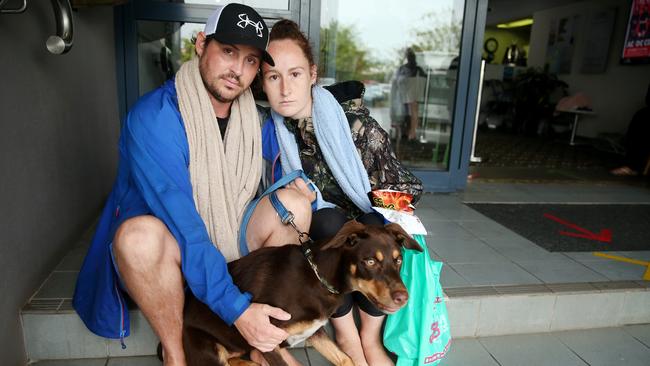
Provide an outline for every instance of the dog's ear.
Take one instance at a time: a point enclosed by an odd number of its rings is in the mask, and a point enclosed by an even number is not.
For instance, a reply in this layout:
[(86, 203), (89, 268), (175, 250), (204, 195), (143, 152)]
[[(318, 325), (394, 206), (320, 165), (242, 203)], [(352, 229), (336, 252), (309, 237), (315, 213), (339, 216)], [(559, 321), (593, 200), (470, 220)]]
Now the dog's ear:
[(347, 243), (349, 246), (353, 246), (357, 244), (359, 240), (357, 233), (365, 229), (365, 225), (362, 224), (355, 220), (351, 220), (346, 223), (343, 226), (333, 238), (320, 248), (323, 250), (340, 247)]
[(395, 237), (396, 241), (402, 246), (407, 249), (411, 249), (422, 252), (423, 250), (417, 241), (416, 241), (407, 233), (404, 230), (399, 224), (395, 223), (390, 223), (386, 225), (385, 224), (384, 228)]

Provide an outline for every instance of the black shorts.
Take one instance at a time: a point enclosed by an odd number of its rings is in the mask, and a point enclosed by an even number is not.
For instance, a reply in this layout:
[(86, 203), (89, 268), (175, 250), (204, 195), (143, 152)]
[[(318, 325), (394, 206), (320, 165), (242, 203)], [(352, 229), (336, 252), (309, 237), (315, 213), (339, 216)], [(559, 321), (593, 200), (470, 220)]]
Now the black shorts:
[(377, 317), (385, 315), (360, 292), (355, 292), (344, 295), (344, 301), (343, 305), (339, 307), (336, 311), (331, 317), (334, 318), (338, 318), (348, 314), (352, 309), (353, 305), (356, 304), (359, 308), (359, 309), (372, 316)]

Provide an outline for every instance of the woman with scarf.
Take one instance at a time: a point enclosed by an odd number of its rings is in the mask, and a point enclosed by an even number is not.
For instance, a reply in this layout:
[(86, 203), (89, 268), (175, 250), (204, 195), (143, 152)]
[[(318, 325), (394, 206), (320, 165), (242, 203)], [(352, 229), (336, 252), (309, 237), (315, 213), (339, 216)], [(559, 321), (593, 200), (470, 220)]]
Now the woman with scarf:
[[(421, 181), (400, 164), (391, 148), (388, 135), (372, 117), (361, 103), (364, 88), (361, 82), (345, 82), (325, 89), (316, 85), (317, 70), (308, 40), (293, 21), (281, 20), (272, 27), (268, 51), (276, 62), (274, 67), (262, 67), (262, 84), (272, 110), (263, 127), (263, 156), (271, 164), (269, 173), (272, 183), (295, 169), (302, 169), (316, 187), (317, 197), (311, 222), (310, 235), (315, 241), (332, 237), (347, 220), (354, 219), (369, 224), (384, 225), (384, 218), (373, 210), (368, 193), (374, 190), (387, 189), (406, 192), (413, 195), (413, 203), (417, 202), (422, 192)], [(380, 331), (385, 315), (360, 294), (349, 297), (332, 319), (338, 345), (359, 365), (393, 365), (382, 345)], [(351, 311), (354, 304), (360, 308), (361, 332), (357, 331)]]

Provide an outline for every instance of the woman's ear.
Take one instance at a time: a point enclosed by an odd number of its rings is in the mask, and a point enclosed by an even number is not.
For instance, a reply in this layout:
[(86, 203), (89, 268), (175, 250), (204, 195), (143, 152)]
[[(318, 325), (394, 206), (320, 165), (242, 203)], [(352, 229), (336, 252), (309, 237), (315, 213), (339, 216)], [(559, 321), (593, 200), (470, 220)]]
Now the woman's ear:
[(310, 74), (311, 84), (312, 86), (316, 84), (317, 78), (317, 65), (315, 64), (310, 67)]
[(201, 57), (204, 51), (205, 47), (206, 37), (204, 31), (199, 31), (196, 37), (195, 45), (195, 49), (198, 56)]

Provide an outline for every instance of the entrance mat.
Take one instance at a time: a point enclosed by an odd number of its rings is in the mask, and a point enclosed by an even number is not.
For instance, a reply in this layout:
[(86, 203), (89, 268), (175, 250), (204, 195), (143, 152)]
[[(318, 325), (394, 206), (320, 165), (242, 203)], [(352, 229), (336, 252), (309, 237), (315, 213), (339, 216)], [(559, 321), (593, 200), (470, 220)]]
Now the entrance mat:
[(465, 203), (470, 207), (551, 252), (598, 251), (629, 251), (650, 250), (650, 205), (626, 205), (582, 204), (578, 205), (560, 204), (505, 204)]

